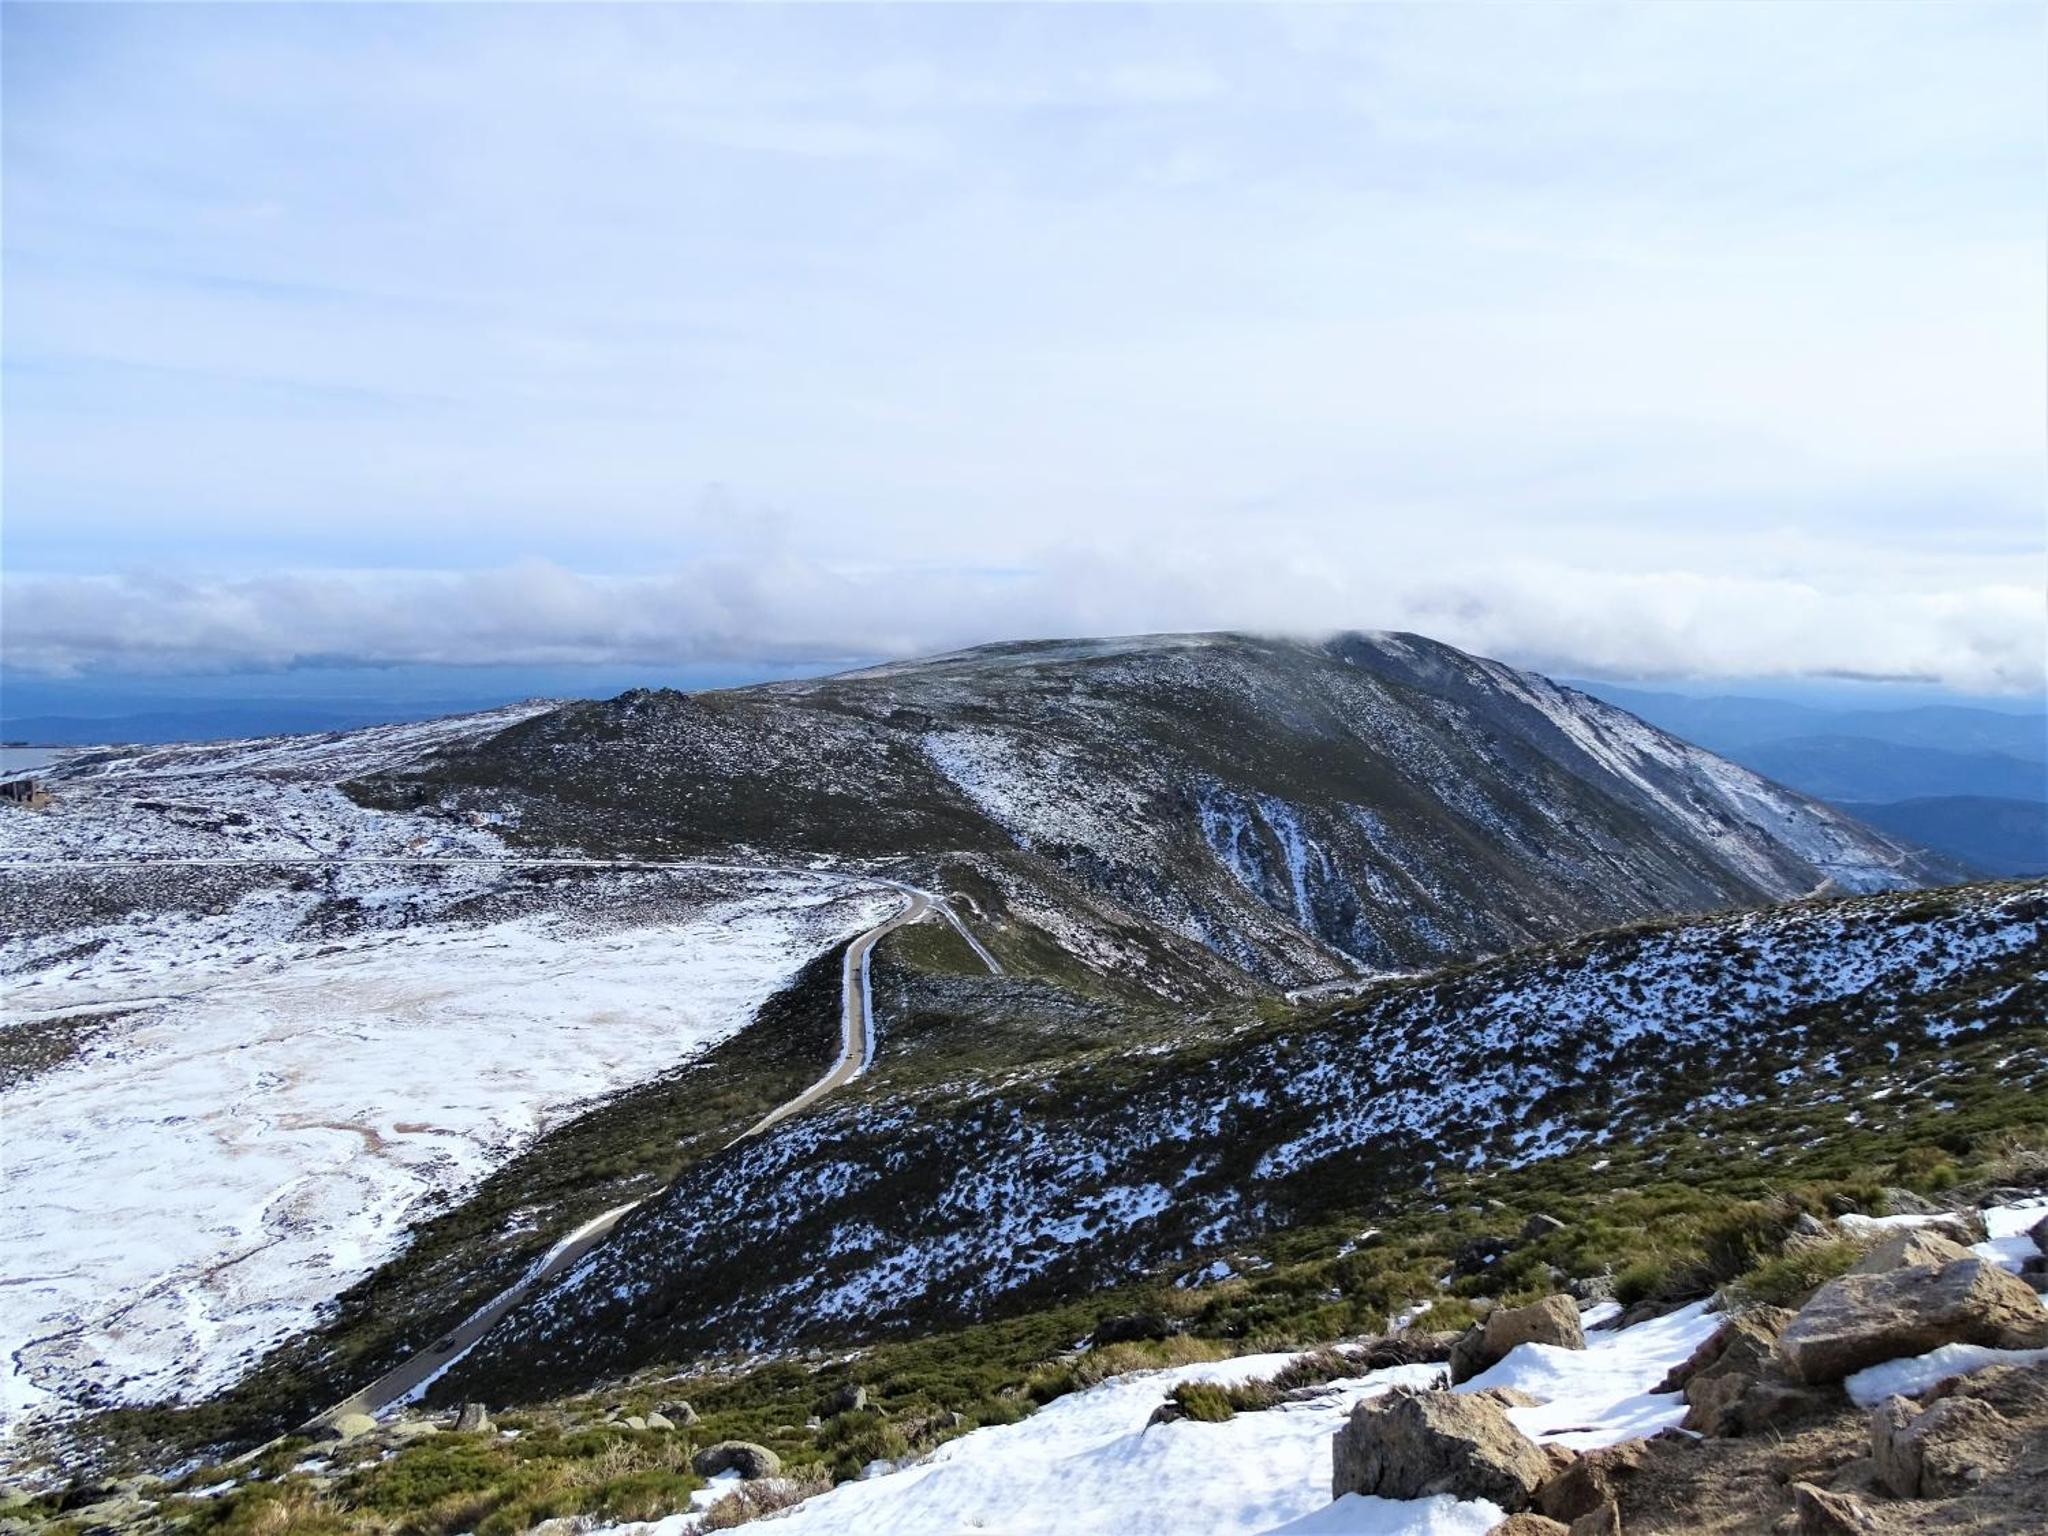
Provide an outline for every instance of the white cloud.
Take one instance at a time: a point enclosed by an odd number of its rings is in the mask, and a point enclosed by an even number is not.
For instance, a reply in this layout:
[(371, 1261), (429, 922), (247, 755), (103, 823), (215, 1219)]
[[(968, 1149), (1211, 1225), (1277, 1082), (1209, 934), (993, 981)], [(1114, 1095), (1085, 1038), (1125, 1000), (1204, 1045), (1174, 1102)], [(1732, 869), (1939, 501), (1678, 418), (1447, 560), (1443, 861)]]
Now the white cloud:
[(48, 674), (290, 666), (309, 663), (819, 662), (919, 653), (1018, 637), (1220, 628), (1309, 633), (1348, 628), (1403, 628), (1556, 672), (1646, 676), (1837, 676), (1912, 679), (1977, 691), (2040, 689), (2048, 630), (2038, 586), (1990, 585), (1955, 592), (1823, 591), (1793, 579), (1663, 573), (1620, 575), (1561, 565), (1342, 572), (1306, 554), (1074, 549), (1055, 552), (1030, 569), (835, 567), (765, 549), (648, 576), (591, 576), (537, 561), (481, 572), (325, 571), (210, 579), (145, 576), (11, 578), (1, 619), (10, 666)]

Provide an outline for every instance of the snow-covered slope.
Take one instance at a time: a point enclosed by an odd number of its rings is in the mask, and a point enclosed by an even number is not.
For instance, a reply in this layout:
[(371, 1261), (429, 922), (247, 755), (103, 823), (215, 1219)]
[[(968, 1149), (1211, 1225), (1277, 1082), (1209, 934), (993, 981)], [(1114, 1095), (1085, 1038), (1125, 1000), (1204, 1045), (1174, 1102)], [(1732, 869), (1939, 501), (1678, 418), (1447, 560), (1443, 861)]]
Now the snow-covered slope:
[(524, 861), (489, 824), (365, 810), (334, 781), (523, 719), (528, 709), (337, 736), (71, 755), (48, 810), (0, 809), (0, 970), (7, 992), (0, 1042), (0, 1423), (32, 1406), (194, 1399), (228, 1384), (265, 1348), (312, 1323), (330, 1300), (401, 1249), (412, 1226), (597, 1097), (666, 1072), (736, 1032), (808, 961), (895, 909), (895, 891), (842, 877), (752, 870), (583, 868)]
[(970, 855), (1014, 904), (1075, 908), (1045, 893), (1066, 881), (1107, 905), (1092, 933), (1151, 932), (1151, 953), (1121, 966), (1123, 978), (1170, 993), (1188, 947), (1220, 966), (1296, 987), (1366, 971), (1441, 963), (1649, 915), (1785, 900), (1820, 889), (1876, 890), (1962, 877), (1924, 855), (1578, 692), (1411, 635), (1348, 635), (1320, 644), (1224, 634), (994, 646), (827, 679), (689, 696), (642, 692), (561, 710), (375, 782), (367, 792), (386, 804), (515, 812), (521, 837), (684, 853), (745, 845), (853, 857)]
[(492, 1391), (535, 1376), (563, 1381), (707, 1347), (758, 1347), (986, 1313), (1015, 1298), (1078, 1293), (1239, 1242), (1379, 1187), (1426, 1188), (1432, 1168), (1518, 1164), (1686, 1123), (1700, 1106), (1826, 1096), (1845, 1067), (1985, 1030), (2018, 1033), (2009, 1071), (2048, 1080), (2038, 1040), (2048, 885), (1826, 902), (1611, 936), (1418, 981), (1382, 983), (1357, 1000), (1297, 1022), (1090, 1059), (1053, 1074), (1005, 1072), (830, 1108), (684, 1176), (666, 1200), (523, 1312), (494, 1343), (502, 1371), (480, 1362), (479, 1377)]

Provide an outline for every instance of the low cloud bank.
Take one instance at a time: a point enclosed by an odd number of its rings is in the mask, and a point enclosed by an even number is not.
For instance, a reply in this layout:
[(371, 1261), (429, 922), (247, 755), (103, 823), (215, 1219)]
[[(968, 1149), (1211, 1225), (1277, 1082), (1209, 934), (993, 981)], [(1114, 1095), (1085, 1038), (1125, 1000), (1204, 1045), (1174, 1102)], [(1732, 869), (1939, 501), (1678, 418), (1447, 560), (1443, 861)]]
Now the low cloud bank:
[(1987, 693), (2041, 688), (2048, 624), (2037, 588), (2025, 581), (1955, 590), (1829, 589), (1777, 577), (1612, 572), (1537, 563), (1485, 570), (1344, 571), (1297, 556), (1221, 558), (1157, 552), (1067, 552), (1023, 569), (838, 567), (793, 556), (702, 561), (658, 574), (593, 576), (538, 561), (474, 572), (337, 570), (216, 577), (147, 574), (10, 576), (0, 623), (7, 667), (52, 677), (111, 671), (185, 672), (327, 664), (811, 663), (914, 654), (1009, 638), (1220, 628), (1307, 633), (1349, 628), (1408, 628), (1469, 649), (1553, 671), (1642, 676), (1824, 676), (1908, 679)]

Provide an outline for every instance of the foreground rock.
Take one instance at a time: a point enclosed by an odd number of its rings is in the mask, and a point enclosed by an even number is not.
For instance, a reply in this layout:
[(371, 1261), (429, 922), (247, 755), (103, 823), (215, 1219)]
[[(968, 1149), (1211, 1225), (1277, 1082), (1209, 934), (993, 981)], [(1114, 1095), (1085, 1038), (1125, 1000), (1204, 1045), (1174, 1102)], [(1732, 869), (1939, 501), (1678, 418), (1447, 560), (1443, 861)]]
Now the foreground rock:
[(1510, 1423), (1503, 1408), (1495, 1401), (1447, 1392), (1398, 1389), (1358, 1404), (1333, 1441), (1333, 1498), (1355, 1493), (1394, 1499), (1416, 1499), (1447, 1493), (1461, 1499), (1485, 1498), (1511, 1512), (1525, 1510), (1552, 1470), (1549, 1457)]
[(1807, 1384), (1834, 1383), (1863, 1368), (1892, 1359), (1921, 1354), (1948, 1343), (1969, 1343), (2014, 1350), (2048, 1345), (2048, 1315), (2030, 1285), (1995, 1264), (1974, 1257), (1936, 1267), (1920, 1266), (1870, 1274), (1847, 1274), (1827, 1283), (1811, 1298), (1778, 1338), (1778, 1352), (1791, 1376)]
[(721, 1441), (699, 1450), (691, 1459), (692, 1470), (700, 1477), (710, 1478), (727, 1471), (737, 1471), (743, 1479), (751, 1480), (777, 1476), (782, 1472), (781, 1458), (773, 1451), (756, 1443), (740, 1441)]

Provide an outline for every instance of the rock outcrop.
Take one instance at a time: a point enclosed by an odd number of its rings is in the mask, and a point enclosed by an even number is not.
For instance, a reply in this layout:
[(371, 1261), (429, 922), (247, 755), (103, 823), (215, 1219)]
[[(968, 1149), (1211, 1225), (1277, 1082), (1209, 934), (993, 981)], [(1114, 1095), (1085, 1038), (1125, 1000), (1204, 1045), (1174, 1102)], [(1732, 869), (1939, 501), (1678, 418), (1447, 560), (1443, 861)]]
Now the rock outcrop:
[(1502, 1406), (1485, 1399), (1445, 1391), (1396, 1390), (1358, 1404), (1333, 1441), (1333, 1498), (1353, 1492), (1393, 1499), (1423, 1498), (1440, 1494), (1488, 1499), (1510, 1513), (1526, 1509), (1552, 1470), (1549, 1457), (1510, 1423)]
[(1846, 1274), (1821, 1287), (1787, 1326), (1778, 1341), (1779, 1354), (1792, 1378), (1807, 1384), (1834, 1383), (1865, 1367), (1904, 1356), (1921, 1354), (1948, 1343), (1971, 1343), (2001, 1348), (2032, 1348), (2048, 1344), (2048, 1315), (2030, 1285), (1990, 1261), (1973, 1258), (1936, 1266), (1919, 1266), (1871, 1274)]

